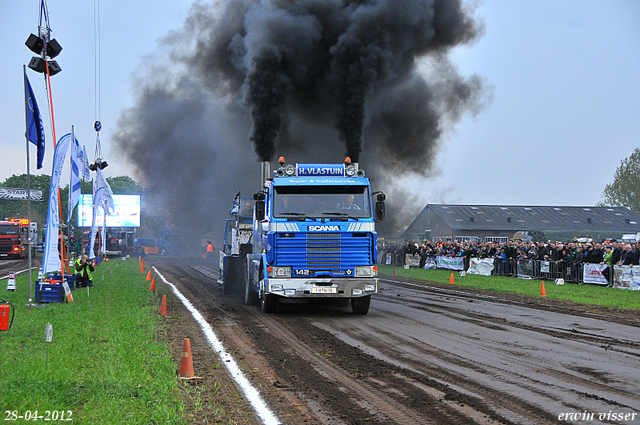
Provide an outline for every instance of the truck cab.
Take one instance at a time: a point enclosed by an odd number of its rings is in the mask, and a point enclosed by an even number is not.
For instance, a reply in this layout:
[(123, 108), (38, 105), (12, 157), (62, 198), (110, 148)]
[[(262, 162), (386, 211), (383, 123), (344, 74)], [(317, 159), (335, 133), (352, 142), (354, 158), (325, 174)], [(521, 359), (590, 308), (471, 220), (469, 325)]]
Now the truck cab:
[(341, 299), (350, 302), (355, 314), (367, 314), (372, 294), (378, 292), (379, 282), (375, 261), (377, 236), (375, 222), (384, 219), (384, 194), (378, 193), (372, 198), (370, 182), (361, 169), (347, 158), (343, 164), (305, 164), (285, 165), (282, 157), (279, 169), (275, 171), (273, 177), (266, 180), (262, 191), (256, 194), (255, 218), (253, 222), (252, 254), (248, 256), (245, 289), (245, 302), (259, 302), (266, 313), (276, 312), (278, 302), (307, 302), (311, 300)]
[(14, 257), (15, 258), (24, 258), (27, 253), (28, 255), (29, 237), (29, 223), (27, 219), (25, 225), (22, 220), (13, 220), (11, 221), (0, 221), (0, 258)]

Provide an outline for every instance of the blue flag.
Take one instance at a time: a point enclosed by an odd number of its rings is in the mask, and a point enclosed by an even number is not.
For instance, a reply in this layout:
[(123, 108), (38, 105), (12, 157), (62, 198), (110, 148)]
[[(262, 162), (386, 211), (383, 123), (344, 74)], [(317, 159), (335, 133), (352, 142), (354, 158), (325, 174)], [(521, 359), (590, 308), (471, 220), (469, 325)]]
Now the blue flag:
[(45, 150), (45, 133), (39, 109), (37, 105), (36, 99), (25, 71), (25, 85), (26, 109), (28, 133), (28, 140), (37, 146), (37, 169), (42, 169)]
[(84, 152), (83, 152), (75, 135), (73, 127), (72, 126), (71, 149), (71, 167), (69, 191), (68, 214), (67, 222), (71, 221), (72, 214), (75, 207), (78, 203), (81, 192), (81, 187), (80, 178), (81, 170), (84, 166), (83, 161)]

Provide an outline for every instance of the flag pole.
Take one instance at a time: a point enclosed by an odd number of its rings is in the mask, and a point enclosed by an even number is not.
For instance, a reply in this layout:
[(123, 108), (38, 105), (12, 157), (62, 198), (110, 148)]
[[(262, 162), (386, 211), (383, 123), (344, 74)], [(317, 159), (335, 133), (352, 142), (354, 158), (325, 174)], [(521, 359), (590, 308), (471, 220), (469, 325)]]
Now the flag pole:
[[(65, 271), (66, 255), (64, 239), (64, 233), (62, 227), (63, 221), (61, 203), (61, 194), (60, 187), (58, 187), (58, 201), (60, 225), (60, 228), (57, 236), (60, 241), (61, 253), (60, 251), (61, 259), (61, 272), (62, 280), (65, 280)], [(54, 112), (50, 79), (50, 75), (48, 61), (45, 60), (45, 70), (46, 68), (45, 83), (48, 90), (50, 111), (51, 115), (54, 149), (56, 148), (57, 144), (55, 125)]]
[[(72, 186), (72, 182), (73, 168), (70, 173), (70, 178), (68, 198), (68, 219), (67, 240), (69, 244), (71, 240), (71, 232), (70, 227), (72, 210), (71, 205), (71, 193), (73, 189)], [(71, 161), (73, 161), (74, 147), (73, 149), (75, 138), (74, 126), (72, 124), (71, 135)], [(66, 256), (70, 257), (70, 253), (68, 251)], [(70, 260), (72, 259), (68, 258), (70, 262)], [(68, 270), (68, 271), (70, 275), (70, 271)], [(74, 260), (75, 262), (75, 255)]]
[[(31, 225), (31, 201), (30, 178), (30, 166), (29, 143), (29, 134), (28, 105), (25, 104), (25, 120), (26, 130), (25, 134), (26, 144), (27, 174), (27, 184), (28, 218), (29, 222), (28, 235), (28, 256), (29, 266), (28, 270), (29, 276), (29, 296), (28, 300), (29, 310), (31, 310), (32, 299), (32, 248)], [(28, 97), (26, 74), (26, 65), (23, 65), (23, 69), (25, 93), (25, 103)]]

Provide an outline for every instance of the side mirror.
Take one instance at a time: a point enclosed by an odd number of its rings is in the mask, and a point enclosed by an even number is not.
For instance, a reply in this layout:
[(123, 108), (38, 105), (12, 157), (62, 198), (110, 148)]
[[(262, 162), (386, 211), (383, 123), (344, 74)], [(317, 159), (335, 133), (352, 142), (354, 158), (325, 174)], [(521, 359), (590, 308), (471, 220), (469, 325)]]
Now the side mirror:
[(386, 200), (386, 197), (384, 193), (380, 192), (378, 193), (377, 194), (377, 200), (375, 206), (374, 218), (376, 222), (380, 222), (384, 221), (385, 217), (385, 205), (384, 201)]
[(260, 221), (264, 220), (265, 212), (265, 196), (264, 192), (258, 192), (253, 195), (255, 202), (256, 200), (255, 207), (255, 212), (256, 220)]
[(263, 200), (257, 200), (255, 204), (256, 218), (256, 220), (260, 221), (264, 220), (265, 210), (265, 201)]
[(385, 205), (384, 201), (377, 201), (375, 205), (375, 214), (374, 218), (376, 222), (380, 222), (384, 221), (385, 217)]

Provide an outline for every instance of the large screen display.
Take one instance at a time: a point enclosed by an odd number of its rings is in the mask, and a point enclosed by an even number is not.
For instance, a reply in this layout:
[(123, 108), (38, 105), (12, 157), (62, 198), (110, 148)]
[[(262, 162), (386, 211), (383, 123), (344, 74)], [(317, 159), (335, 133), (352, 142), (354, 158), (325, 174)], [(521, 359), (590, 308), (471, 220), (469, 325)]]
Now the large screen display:
[[(140, 195), (113, 195), (114, 209), (112, 213), (106, 216), (106, 227), (140, 227)], [(78, 205), (78, 227), (91, 227), (93, 218), (93, 202), (91, 194), (81, 194)], [(102, 226), (104, 216), (101, 211), (95, 219), (99, 226)]]

